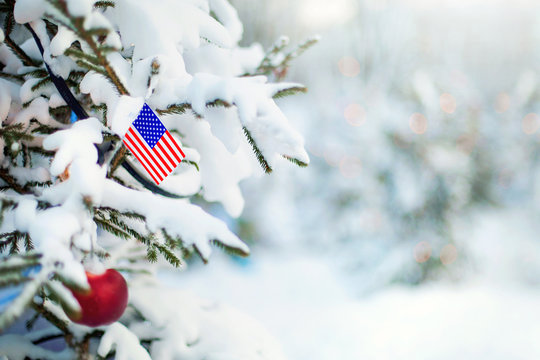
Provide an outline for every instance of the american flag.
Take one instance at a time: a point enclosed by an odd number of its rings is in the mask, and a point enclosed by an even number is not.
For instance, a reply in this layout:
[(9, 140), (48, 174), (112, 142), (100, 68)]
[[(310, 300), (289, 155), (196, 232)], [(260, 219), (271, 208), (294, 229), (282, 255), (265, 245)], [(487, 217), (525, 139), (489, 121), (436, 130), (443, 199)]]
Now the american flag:
[(139, 161), (157, 184), (164, 180), (182, 160), (186, 156), (181, 148), (149, 106), (145, 103), (138, 116), (125, 134), (123, 142)]

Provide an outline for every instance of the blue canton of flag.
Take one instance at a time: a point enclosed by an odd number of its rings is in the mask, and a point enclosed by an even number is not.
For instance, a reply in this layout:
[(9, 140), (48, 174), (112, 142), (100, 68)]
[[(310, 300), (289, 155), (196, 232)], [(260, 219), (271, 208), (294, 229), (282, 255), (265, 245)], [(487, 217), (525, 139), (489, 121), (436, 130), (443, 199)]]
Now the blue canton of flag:
[(126, 133), (124, 137), (124, 143), (154, 180), (159, 185), (186, 156), (178, 144), (149, 106), (145, 103), (139, 114)]

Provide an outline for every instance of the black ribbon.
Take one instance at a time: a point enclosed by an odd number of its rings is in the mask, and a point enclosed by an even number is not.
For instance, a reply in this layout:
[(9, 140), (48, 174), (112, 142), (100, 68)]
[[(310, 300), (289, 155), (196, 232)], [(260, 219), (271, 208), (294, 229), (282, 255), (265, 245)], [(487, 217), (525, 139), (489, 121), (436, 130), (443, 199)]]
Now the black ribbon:
[[(77, 100), (67, 85), (64, 79), (56, 75), (50, 68), (46, 61), (44, 60), (45, 66), (53, 83), (61, 96), (74, 113), (76, 114), (79, 120), (88, 118), (89, 116), (82, 106)], [(166, 191), (145, 177), (127, 161), (123, 161), (121, 165), (131, 176), (147, 189), (160, 195), (172, 198), (182, 198), (179, 195)], [(104, 163), (105, 154), (112, 146), (111, 142), (106, 142), (98, 146), (97, 144), (96, 146), (98, 153), (98, 164), (101, 165)], [(26, 28), (30, 31), (43, 58), (44, 55), (44, 48), (39, 38), (30, 25), (26, 24)]]

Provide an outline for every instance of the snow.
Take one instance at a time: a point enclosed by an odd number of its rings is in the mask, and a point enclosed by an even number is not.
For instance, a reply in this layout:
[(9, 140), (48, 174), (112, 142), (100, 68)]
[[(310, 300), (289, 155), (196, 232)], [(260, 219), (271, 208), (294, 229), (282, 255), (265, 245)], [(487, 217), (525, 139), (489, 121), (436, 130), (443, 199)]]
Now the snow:
[(50, 289), (62, 299), (62, 304), (65, 309), (73, 313), (80, 313), (81, 309), (79, 302), (75, 298), (70, 290), (69, 290), (59, 281), (50, 281), (48, 284), (48, 288)]
[(49, 100), (49, 106), (52, 108), (56, 108), (62, 106), (67, 105), (63, 98), (58, 94), (54, 93), (56, 94), (52, 94)]
[[(190, 145), (199, 150), (200, 158), (198, 163), (201, 170), (200, 173), (201, 184), (205, 190), (204, 195), (208, 201), (218, 201), (222, 203), (228, 213), (232, 216), (239, 216), (244, 206), (244, 200), (239, 187), (238, 183), (252, 174), (253, 169), (257, 169), (258, 164), (251, 164), (252, 155), (246, 150), (247, 144), (244, 144), (243, 151), (236, 151), (233, 153), (229, 153), (221, 141), (211, 133), (211, 127), (207, 122), (193, 121), (182, 127), (182, 130), (190, 140)], [(226, 121), (226, 118), (220, 120)], [(251, 165), (249, 168), (246, 164)]]
[(101, 339), (97, 352), (100, 356), (105, 357), (113, 350), (116, 350), (115, 359), (120, 360), (151, 360), (151, 358), (145, 349), (139, 344), (139, 339), (124, 326), (117, 322), (108, 326), (104, 334)]
[(112, 118), (111, 125), (111, 130), (121, 137), (123, 138), (129, 128), (133, 122), (137, 117), (144, 104), (144, 98), (135, 98), (127, 96), (121, 96), (118, 100)]
[(11, 360), (23, 360), (28, 357), (44, 359), (45, 360), (67, 360), (72, 359), (73, 355), (74, 355), (72, 351), (68, 349), (60, 352), (48, 351), (39, 346), (33, 344), (31, 340), (24, 336), (12, 334), (5, 334), (0, 337), (0, 353), (8, 359)]
[(11, 103), (11, 96), (9, 90), (8, 85), (5, 81), (1, 80), (0, 81), (0, 121), (3, 121), (2, 122), (7, 118), (9, 111)]
[[(46, 99), (42, 97), (37, 97), (30, 103), (28, 107), (18, 112), (14, 120), (15, 123), (20, 123), (28, 127), (30, 119), (35, 119), (42, 123), (46, 124), (50, 122), (51, 118), (48, 111), (48, 103)], [(26, 101), (30, 100), (30, 97), (25, 95), (26, 94), (21, 94), (21, 100)], [(25, 86), (21, 87), (21, 92), (23, 91), (24, 87)]]
[(80, 89), (83, 94), (89, 94), (95, 104), (106, 104), (108, 108), (113, 109), (116, 103), (118, 97), (115, 89), (112, 83), (109, 82), (104, 76), (93, 71), (89, 71), (84, 77), (79, 85)]
[(42, 17), (47, 7), (47, 3), (46, 0), (19, 0), (15, 3), (14, 12), (14, 17), (17, 22), (22, 24), (30, 22), (38, 19)]
[[(15, 167), (10, 169), (10, 174), (16, 178), (19, 181), (23, 183), (34, 181), (41, 182), (46, 182), (51, 180), (50, 172), (44, 167), (37, 166), (33, 168), (25, 168)], [(18, 144), (17, 142), (13, 144)]]
[[(165, 55), (182, 62), (178, 47), (185, 49), (197, 48), (201, 43), (201, 37), (226, 48), (233, 45), (229, 35), (219, 23), (202, 10), (186, 1), (174, 1), (170, 0), (148, 1), (122, 0), (116, 2), (115, 8), (109, 11), (110, 17), (119, 28), (122, 35), (122, 44), (127, 48), (134, 45), (134, 61), (159, 54)], [(141, 27), (145, 27), (144, 33), (137, 30)]]
[(66, 0), (68, 12), (75, 17), (83, 17), (87, 15), (91, 12), (93, 6), (94, 0)]
[(192, 291), (220, 302), (234, 304), (253, 316), (278, 338), (283, 345), (287, 358), (302, 360), (362, 359), (475, 359), (488, 357), (492, 359), (531, 359), (540, 355), (540, 348), (535, 340), (540, 331), (540, 315), (536, 309), (540, 291), (509, 283), (495, 283), (482, 279), (467, 281), (459, 284), (435, 283), (418, 288), (395, 285), (361, 298), (355, 298), (345, 280), (328, 259), (319, 255), (287, 255), (282, 252), (269, 254), (254, 254), (246, 266), (224, 259), (214, 258), (211, 267), (193, 269), (182, 277), (169, 273), (161, 275), (170, 286)]
[(297, 84), (266, 85), (267, 78), (263, 76), (239, 78), (225, 78), (203, 73), (197, 73), (186, 90), (186, 101), (191, 103), (194, 111), (204, 116), (207, 111), (206, 104), (217, 99), (236, 105), (239, 119), (251, 132), (258, 145), (271, 164), (275, 163), (275, 156), (284, 155), (295, 158), (309, 164), (309, 157), (303, 147), (304, 141), (301, 135), (290, 125), (285, 116), (270, 96), (279, 90), (285, 88), (297, 86)]
[(237, 11), (225, 0), (209, 0), (209, 4), (210, 8), (216, 15), (220, 22), (224, 25), (228, 32), (231, 37), (231, 39), (234, 43), (238, 43), (241, 39), (243, 32), (243, 26), (238, 17)]
[[(57, 150), (53, 161), (51, 165), (51, 175), (57, 176), (64, 172), (70, 163), (76, 158), (86, 161), (90, 164), (95, 164), (97, 161), (97, 151), (94, 145), (102, 142), (102, 135), (101, 133), (102, 125), (95, 117), (75, 122), (69, 129), (59, 131), (47, 137), (43, 142), (44, 148), (48, 150)], [(42, 97), (38, 99), (44, 100)]]
[(249, 253), (248, 247), (235, 235), (231, 232), (223, 222), (206, 213), (199, 207), (182, 200), (155, 197), (152, 193), (132, 190), (124, 187), (111, 180), (105, 180), (104, 185), (101, 205), (111, 207), (123, 211), (135, 212), (146, 217), (146, 225), (152, 231), (166, 230), (168, 234), (174, 237), (180, 237), (186, 246), (194, 245), (204, 259), (208, 259), (211, 252), (210, 241), (216, 239), (232, 247), (237, 248), (244, 252)]
[(57, 207), (37, 212), (31, 206), (27, 205), (20, 209), (18, 207), (15, 214), (19, 226), (26, 228), (35, 245), (43, 254), (43, 263), (45, 267), (55, 267), (58, 263), (62, 264), (62, 268), (58, 270), (68, 279), (71, 279), (74, 283), (79, 284), (84, 287), (86, 283), (86, 278), (82, 264), (74, 256), (69, 248), (71, 237), (82, 229), (77, 217), (74, 213), (65, 207)]
[(58, 31), (52, 39), (50, 43), (50, 47), (49, 47), (51, 55), (55, 56), (59, 56), (64, 54), (65, 50), (70, 47), (70, 46), (76, 39), (75, 33), (66, 27), (62, 26), (59, 26)]
[(234, 359), (257, 360), (284, 360), (285, 358), (276, 341), (266, 330), (250, 317), (229, 306), (204, 300), (188, 292), (161, 288), (153, 289), (147, 285), (139, 287), (136, 283), (130, 290), (132, 304), (151, 322), (137, 324), (132, 330), (142, 338), (158, 334), (162, 339), (154, 343), (151, 348), (151, 354), (154, 359), (169, 359), (180, 358), (188, 360), (195, 360), (203, 358), (210, 360), (230, 360)]
[[(274, 101), (275, 93), (301, 84), (272, 82), (275, 76), (241, 76), (257, 67), (265, 54), (261, 45), (238, 46), (244, 29), (235, 10), (225, 0), (116, 0), (114, 9), (92, 11), (92, 0), (68, 0), (69, 12), (85, 17), (84, 28), (112, 28), (104, 43), (123, 50), (109, 52), (107, 59), (130, 95), (124, 97), (104, 75), (89, 71), (79, 84), (85, 106), (107, 104), (106, 125), (92, 117), (71, 125), (56, 123), (48, 109), (63, 104), (52, 84), (32, 92), (37, 80), (28, 78), (23, 85), (0, 79), (0, 117), (8, 124), (30, 125), (31, 119), (60, 129), (50, 136), (39, 136), (31, 144), (56, 151), (52, 161), (36, 155), (30, 168), (6, 154), (4, 165), (18, 181), (52, 181), (52, 185), (22, 197), (9, 190), (2, 196), (17, 203), (17, 208), (5, 211), (2, 231), (27, 231), (44, 260), (42, 269), (14, 301), (28, 300), (53, 271), (82, 287), (87, 283), (82, 262), (93, 248), (111, 253), (102, 266), (124, 268), (130, 281), (130, 307), (119, 323), (103, 328), (105, 335), (90, 346), (104, 357), (114, 351), (118, 359), (180, 358), (188, 360), (337, 359), (524, 359), (540, 357), (540, 349), (534, 341), (540, 334), (538, 312), (538, 247), (536, 136), (523, 135), (520, 121), (526, 113), (535, 112), (536, 77), (533, 24), (519, 25), (504, 9), (474, 17), (474, 27), (448, 31), (468, 19), (443, 7), (426, 14), (403, 4), (388, 2), (388, 10), (360, 2), (346, 24), (327, 25), (321, 46), (291, 69), (294, 79), (303, 78), (312, 91), (305, 97)], [(164, 189), (193, 199), (169, 199), (142, 189), (121, 167), (115, 174), (127, 187), (107, 178), (107, 166), (98, 166), (95, 144), (102, 143), (103, 133), (123, 135), (145, 101), (157, 112), (197, 167), (184, 161), (162, 185)], [(216, 257), (204, 268), (195, 261), (182, 262), (187, 272), (165, 274), (165, 260), (152, 265), (145, 261), (146, 247), (133, 239), (118, 239), (98, 227), (86, 205), (142, 214), (147, 220), (127, 222), (144, 235), (156, 231), (155, 243), (164, 244), (161, 229), (182, 240), (182, 246), (195, 246), (206, 261), (212, 252), (211, 242), (218, 240), (247, 254), (250, 250), (235, 232), (255, 241), (252, 259)], [(77, 38), (63, 27), (50, 43), (39, 9), (45, 3), (17, 0), (16, 21), (30, 21), (45, 46), (45, 59), (57, 74), (65, 77), (78, 66), (63, 53)], [(247, 2), (255, 11), (242, 19), (253, 22), (274, 5), (280, 13), (267, 24), (246, 27), (248, 37), (274, 28), (306, 22), (314, 14), (308, 1), (293, 2), (284, 13), (282, 2)], [(263, 173), (242, 130), (248, 130), (277, 175), (246, 181)], [(4, 44), (0, 44), (2, 71), (18, 75), (34, 69), (23, 66)], [(352, 103), (361, 105), (367, 115), (363, 125), (352, 128), (343, 118), (343, 110)], [(309, 169), (292, 172), (282, 155), (310, 162), (301, 133), (305, 134), (314, 159)], [(355, 57), (360, 65), (358, 77), (343, 77), (337, 65), (342, 56)], [(22, 29), (13, 36), (34, 59), (41, 58), (31, 37)], [(492, 105), (501, 91), (509, 94), (511, 108), (503, 114)], [(428, 132), (414, 131), (409, 120), (414, 112), (426, 117)], [(420, 242), (430, 248), (429, 261), (421, 264), (415, 254)], [(451, 94), (457, 108), (450, 112), (441, 107), (441, 94)], [(23, 337), (7, 338), (18, 346), (39, 351)], [(166, 114), (170, 105), (191, 105), (183, 114)], [(78, 339), (91, 330), (70, 323)], [(61, 308), (47, 302), (47, 308), (67, 321)], [(55, 282), (52, 286), (70, 302), (69, 291)], [(16, 358), (23, 356), (1, 338), (0, 343)], [(151, 339), (158, 335), (146, 351), (137, 339)], [(457, 259), (445, 260), (445, 249), (454, 249)], [(275, 65), (286, 58), (281, 52), (270, 58)], [(21, 152), (29, 142), (22, 141), (10, 145)], [(206, 107), (217, 99), (232, 106)], [(8, 315), (15, 317), (22, 309), (8, 307)], [(496, 33), (486, 44), (479, 34)], [(51, 206), (38, 210), (39, 200)], [(294, 44), (299, 33), (291, 28)], [(282, 36), (277, 44), (289, 44)]]

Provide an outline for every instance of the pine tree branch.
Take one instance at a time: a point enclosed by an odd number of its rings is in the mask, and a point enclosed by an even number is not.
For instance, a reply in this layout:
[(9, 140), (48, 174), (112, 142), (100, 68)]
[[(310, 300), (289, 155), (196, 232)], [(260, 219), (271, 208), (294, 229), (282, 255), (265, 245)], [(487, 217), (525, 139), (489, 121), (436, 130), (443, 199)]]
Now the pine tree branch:
[(83, 59), (79, 59), (75, 61), (77, 65), (88, 70), (90, 70), (105, 76), (107, 77), (107, 72), (99, 66), (89, 62)]
[(36, 322), (39, 318), (39, 313), (35, 312), (34, 312), (33, 316), (25, 322), (25, 326), (27, 330), (27, 331), (31, 331)]
[(94, 216), (94, 220), (97, 226), (102, 229), (114, 235), (119, 238), (126, 240), (129, 240), (131, 237), (131, 235), (123, 230), (118, 228), (105, 220)]
[(289, 88), (280, 90), (275, 93), (271, 96), (275, 99), (282, 98), (300, 93), (305, 93), (307, 92), (307, 88), (302, 86), (294, 86)]
[(307, 50), (314, 45), (319, 41), (319, 37), (311, 37), (313, 38), (309, 38), (302, 43), (294, 50), (287, 54), (279, 66), (284, 68), (288, 68), (290, 65), (289, 63), (293, 60), (301, 55)]
[(294, 164), (300, 167), (307, 167), (308, 165), (308, 163), (306, 163), (296, 158), (291, 157), (287, 155), (282, 155), (282, 157), (288, 160)]
[[(84, 18), (73, 18), (69, 12), (65, 0), (49, 0), (60, 12), (70, 20), (75, 31), (82, 40), (89, 46), (98, 62), (96, 63), (105, 69), (98, 72), (104, 73), (113, 84), (121, 96), (122, 95), (129, 95), (128, 91), (106, 58), (102, 51), (104, 47), (97, 44), (93, 36), (96, 35), (106, 35), (109, 33), (109, 29), (96, 28), (87, 30), (84, 26)], [(87, 66), (89, 63), (85, 63)]]
[(192, 109), (191, 104), (187, 103), (183, 103), (179, 104), (173, 104), (168, 106), (167, 109), (156, 109), (156, 111), (159, 115), (174, 114), (183, 114), (187, 111), (185, 110), (190, 110)]
[(32, 59), (13, 41), (10, 37), (6, 35), (4, 41), (4, 42), (12, 51), (23, 63), (26, 66), (34, 66), (36, 67), (40, 65)]
[(15, 273), (9, 273), (5, 274), (2, 274), (2, 276), (0, 279), (0, 288), (3, 287), (18, 285), (26, 282), (30, 281), (30, 279), (19, 274)]
[(64, 336), (68, 335), (73, 336), (69, 330), (67, 322), (60, 319), (50, 311), (46, 309), (44, 305), (35, 303), (36, 302), (31, 302), (30, 304), (33, 309), (37, 312), (50, 323), (60, 330), (64, 335)]
[(0, 258), (0, 274), (11, 272), (21, 272), (22, 270), (40, 265), (41, 254), (22, 254)]
[(210, 241), (211, 244), (219, 248), (227, 253), (238, 256), (245, 257), (249, 256), (249, 253), (246, 252), (239, 248), (229, 246), (218, 239), (214, 239)]
[(33, 344), (38, 345), (42, 343), (57, 339), (66, 337), (65, 336), (65, 334), (61, 333), (57, 334), (52, 334), (41, 337), (32, 341)]
[(115, 3), (112, 1), (103, 0), (101, 1), (96, 1), (94, 5), (95, 8), (101, 8), (105, 9), (109, 7), (115, 7)]
[(18, 231), (12, 231), (14, 232), (4, 233), (0, 234), (0, 239), (6, 238), (6, 240), (0, 242), (0, 251), (4, 251), (7, 246), (10, 245), (10, 249), (9, 254), (16, 254), (20, 252), (19, 241), (24, 240), (26, 251), (30, 251), (33, 247), (28, 234)]
[(108, 172), (108, 177), (112, 177), (114, 173), (121, 164), (125, 159), (128, 153), (127, 154), (127, 149), (123, 144), (118, 151), (114, 154), (112, 159), (111, 161), (111, 165)]
[(11, 74), (0, 71), (0, 78), (2, 78), (10, 80), (14, 80), (19, 82), (23, 82), (25, 81), (23, 77), (24, 76)]
[(27, 282), (22, 291), (15, 300), (10, 303), (7, 309), (0, 313), (0, 330), (5, 328), (12, 324), (24, 311), (26, 307), (29, 303), (32, 304), (32, 299), (47, 279), (48, 273), (42, 269), (34, 278)]
[(72, 46), (72, 47), (69, 48), (65, 50), (64, 55), (72, 56), (78, 59), (83, 59), (88, 62), (96, 66), (100, 64), (99, 60), (96, 56), (89, 54), (83, 52), (83, 51), (79, 50)]
[(14, 177), (11, 176), (6, 169), (2, 168), (0, 168), (0, 179), (1, 179), (7, 183), (11, 188), (20, 194), (31, 194), (32, 192), (25, 189), (19, 184), (17, 182)]
[[(251, 146), (261, 166), (266, 173), (271, 173), (272, 169), (268, 163), (264, 156), (258, 147), (249, 130), (243, 125), (243, 131), (246, 137), (248, 142)], [(183, 114), (187, 110), (192, 108), (191, 104), (187, 103), (182, 103), (180, 104), (176, 104), (170, 105), (165, 109), (157, 109), (156, 112), (161, 115), (168, 114)], [(216, 99), (212, 101), (205, 104), (208, 107), (225, 107), (227, 108), (237, 104), (232, 104), (220, 99)], [(284, 92), (288, 90), (298, 92), (305, 88), (297, 87), (292, 88), (283, 90)], [(199, 117), (203, 117), (200, 114), (194, 114)], [(276, 93), (279, 94), (280, 92)]]
[(38, 68), (39, 64), (32, 59), (11, 39), (10, 35), (14, 27), (15, 21), (13, 15), (13, 10), (14, 2), (8, 0), (7, 3), (10, 8), (7, 13), (4, 25), (4, 36), (5, 34), (4, 42), (11, 50), (21, 61), (25, 66), (34, 66)]
[(51, 78), (47, 77), (40, 80), (31, 87), (31, 90), (34, 92), (47, 85), (51, 83), (53, 83), (52, 82)]
[(271, 173), (272, 169), (263, 155), (252, 136), (248, 129), (244, 126), (243, 125), (243, 130), (249, 144), (251, 145), (254, 152), (261, 166), (266, 173)]
[(54, 151), (52, 151), (46, 150), (40, 147), (33, 146), (29, 146), (28, 149), (28, 151), (45, 156), (46, 157), (51, 157), (55, 155)]
[[(76, 32), (85, 43), (89, 46), (93, 53), (92, 56), (73, 50), (68, 49), (71, 54), (79, 58), (76, 63), (82, 67), (93, 70), (106, 76), (109, 81), (113, 84), (120, 95), (129, 95), (129, 93), (117, 74), (106, 58), (105, 53), (110, 52), (111, 48), (104, 45), (99, 45), (95, 40), (93, 36), (105, 36), (109, 33), (109, 29), (85, 29), (84, 24), (84, 18), (72, 18), (69, 13), (65, 1), (61, 0), (50, 0), (54, 6), (62, 12), (71, 22)], [(119, 150), (114, 154), (112, 164), (107, 176), (110, 178), (124, 159), (127, 151), (126, 147), (122, 144)], [(102, 2), (100, 5), (108, 6), (108, 3)]]
[[(272, 65), (272, 58), (280, 53), (289, 43), (289, 39), (286, 37), (282, 37), (274, 43), (272, 47), (265, 55), (257, 69), (255, 70), (254, 74), (269, 74), (276, 67)], [(245, 74), (246, 77), (250, 74)]]
[(84, 29), (83, 23), (83, 19), (75, 19), (74, 24), (76, 29), (77, 29), (83, 40), (87, 43), (94, 53), (98, 60), (100, 65), (103, 66), (109, 79), (114, 85), (120, 94), (121, 95), (129, 95), (127, 88), (123, 84), (118, 76), (101, 51), (90, 33)]

